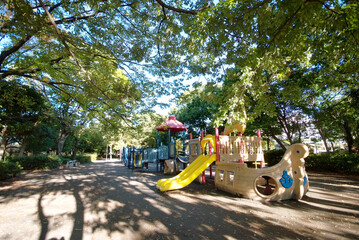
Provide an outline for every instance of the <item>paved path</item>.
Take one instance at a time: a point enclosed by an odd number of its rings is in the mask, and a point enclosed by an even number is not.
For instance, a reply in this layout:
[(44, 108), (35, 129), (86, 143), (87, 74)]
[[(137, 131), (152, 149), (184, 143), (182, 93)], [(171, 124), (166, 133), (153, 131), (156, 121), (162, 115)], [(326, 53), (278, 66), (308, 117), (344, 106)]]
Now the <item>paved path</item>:
[(311, 190), (303, 200), (268, 203), (264, 203), (236, 197), (214, 189), (213, 184), (201, 185), (195, 182), (182, 190), (178, 190), (165, 194), (157, 193), (155, 186), (156, 181), (164, 176), (160, 174), (133, 172), (117, 161), (98, 161), (91, 164), (61, 170), (39, 171), (25, 174), (15, 181), (2, 182), (0, 186), (0, 239), (12, 240), (35, 239), (77, 239), (101, 240), (108, 239), (306, 239), (359, 239), (359, 180), (341, 177), (316, 174), (309, 174)]

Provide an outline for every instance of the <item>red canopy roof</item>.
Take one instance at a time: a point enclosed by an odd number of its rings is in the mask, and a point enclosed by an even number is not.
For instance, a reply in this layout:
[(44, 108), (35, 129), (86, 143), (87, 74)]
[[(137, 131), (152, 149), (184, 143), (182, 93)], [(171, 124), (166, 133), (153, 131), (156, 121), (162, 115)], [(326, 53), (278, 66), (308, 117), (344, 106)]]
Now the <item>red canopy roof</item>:
[(174, 132), (187, 131), (187, 129), (184, 124), (176, 120), (176, 118), (174, 115), (170, 115), (168, 119), (164, 122), (162, 123), (158, 126), (155, 128), (159, 131), (163, 131), (166, 132), (170, 129), (171, 132)]

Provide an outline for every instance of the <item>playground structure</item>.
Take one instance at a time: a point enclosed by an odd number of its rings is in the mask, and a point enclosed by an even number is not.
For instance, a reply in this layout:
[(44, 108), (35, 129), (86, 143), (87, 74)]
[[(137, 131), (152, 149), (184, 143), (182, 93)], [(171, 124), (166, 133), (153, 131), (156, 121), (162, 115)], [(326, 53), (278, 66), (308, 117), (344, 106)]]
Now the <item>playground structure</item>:
[[(196, 179), (203, 183), (205, 182), (205, 171), (209, 166), (210, 170), (210, 178), (212, 178), (212, 166), (215, 162), (215, 175), (214, 180), (216, 188), (240, 196), (247, 198), (268, 201), (274, 201), (290, 199), (300, 200), (309, 189), (309, 182), (304, 165), (304, 158), (308, 156), (309, 152), (308, 148), (302, 144), (295, 144), (289, 147), (280, 162), (274, 166), (270, 167), (265, 166), (261, 135), (258, 129), (257, 136), (245, 137), (240, 133), (236, 136), (220, 135), (217, 127), (214, 136), (210, 135), (196, 139), (192, 139), (188, 140), (188, 160), (189, 166), (185, 168), (177, 175), (171, 178), (158, 180), (156, 187), (161, 191), (168, 191), (182, 188), (188, 185)], [(173, 172), (179, 172), (176, 164), (178, 157), (176, 149), (176, 141), (171, 136), (171, 130), (176, 127), (178, 131), (186, 131), (186, 128), (176, 123), (176, 126), (170, 124), (176, 117), (170, 116), (168, 120), (156, 128), (159, 131), (168, 131), (169, 141), (167, 146), (160, 144), (157, 137), (157, 148), (138, 149), (134, 148), (124, 148), (122, 157), (125, 164), (130, 168), (146, 167), (150, 163), (156, 163), (156, 171), (162, 171), (165, 161), (171, 161)], [(237, 122), (235, 127), (227, 128), (227, 132), (231, 132), (235, 129), (244, 131), (245, 128)], [(182, 138), (184, 143), (185, 137)]]
[[(182, 162), (185, 166), (188, 162), (188, 158), (179, 156), (179, 154), (176, 148), (176, 139), (171, 137), (171, 133), (183, 132), (181, 139), (185, 148), (186, 143), (185, 143), (187, 135), (186, 134), (187, 128), (180, 122), (176, 120), (175, 116), (171, 115), (168, 119), (155, 128), (158, 132), (157, 137), (157, 148), (142, 148), (138, 149), (134, 147), (124, 147), (122, 150), (121, 158), (124, 164), (129, 168), (133, 169), (138, 168), (148, 168), (148, 164), (152, 163), (156, 163), (156, 171), (164, 171), (169, 173), (173, 173), (175, 168), (177, 173), (180, 167), (177, 165), (177, 161)], [(163, 145), (163, 142), (160, 141), (159, 132), (167, 132), (169, 141), (168, 141), (167, 145)]]
[[(172, 178), (158, 180), (156, 187), (161, 191), (168, 191), (183, 188), (189, 184), (216, 161), (215, 186), (219, 189), (243, 197), (253, 199), (269, 201), (274, 201), (290, 199), (300, 200), (308, 190), (309, 186), (308, 176), (305, 171), (304, 162), (304, 158), (308, 156), (309, 150), (304, 144), (294, 144), (286, 151), (281, 161), (274, 166), (265, 168), (261, 137), (259, 133), (257, 137), (227, 136), (218, 134), (217, 127), (215, 136), (208, 135), (202, 139), (194, 139), (189, 141), (189, 157), (190, 165), (178, 175)], [(254, 163), (255, 168), (248, 168), (248, 163)], [(212, 169), (210, 169), (210, 175), (212, 175)], [(256, 167), (260, 164), (260, 168)]]
[(175, 158), (177, 153), (176, 154), (176, 149), (175, 142), (171, 142), (167, 145), (161, 145), (157, 148), (147, 148), (141, 147), (143, 148), (129, 147), (123, 147), (121, 154), (121, 159), (125, 166), (126, 166), (130, 169), (140, 168), (144, 168), (148, 169), (148, 164), (152, 163), (156, 165), (156, 171), (162, 171), (164, 167), (164, 161)]

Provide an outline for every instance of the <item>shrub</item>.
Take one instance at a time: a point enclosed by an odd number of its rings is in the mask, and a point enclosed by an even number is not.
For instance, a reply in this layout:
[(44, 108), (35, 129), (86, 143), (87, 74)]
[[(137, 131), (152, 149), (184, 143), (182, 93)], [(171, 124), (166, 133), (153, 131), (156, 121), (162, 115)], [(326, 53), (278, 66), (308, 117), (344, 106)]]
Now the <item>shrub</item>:
[(359, 155), (352, 153), (324, 153), (320, 154), (313, 154), (309, 155), (306, 159), (306, 167), (308, 170), (321, 171), (327, 171), (343, 173), (359, 173)]
[(62, 162), (60, 157), (59, 156), (49, 155), (34, 155), (30, 156), (14, 157), (9, 158), (11, 162), (20, 164), (25, 170), (44, 169), (49, 169), (58, 168), (61, 164)]
[(76, 157), (76, 161), (80, 162), (82, 164), (86, 163), (90, 163), (91, 162), (91, 158), (90, 156), (82, 155), (77, 155)]
[(67, 162), (71, 161), (71, 160), (70, 156), (60, 156), (61, 162), (62, 165), (66, 165), (67, 163)]
[[(83, 164), (92, 162), (92, 156), (93, 158), (92, 154), (79, 154), (75, 156), (77, 157), (76, 158), (75, 160), (79, 162), (81, 163), (79, 164)], [(69, 155), (67, 155), (62, 157), (63, 161), (63, 164), (65, 164), (69, 161), (71, 160), (71, 156)], [(95, 159), (96, 161), (96, 158)]]
[[(309, 156), (305, 160), (306, 169), (314, 171), (324, 171), (340, 173), (347, 173), (351, 174), (355, 173), (359, 173), (359, 154), (354, 154), (338, 152), (339, 153), (324, 153), (316, 154), (310, 153)], [(264, 153), (265, 160), (268, 164), (268, 166), (272, 166), (278, 163), (282, 158), (285, 152), (284, 150), (271, 150)]]
[(21, 172), (22, 168), (18, 163), (10, 162), (6, 160), (4, 161), (0, 161), (0, 180), (3, 180), (8, 179), (14, 177)]
[(51, 169), (60, 167), (62, 163), (62, 159), (59, 156), (55, 155), (48, 155), (48, 160), (45, 165), (46, 170), (47, 169)]
[(83, 154), (85, 156), (89, 156), (91, 161), (92, 162), (97, 160), (97, 153), (87, 153)]
[(278, 150), (273, 150), (267, 151), (264, 153), (264, 157), (265, 161), (268, 165), (267, 165), (268, 167), (273, 166), (281, 161), (282, 157), (284, 156), (285, 150), (280, 149)]

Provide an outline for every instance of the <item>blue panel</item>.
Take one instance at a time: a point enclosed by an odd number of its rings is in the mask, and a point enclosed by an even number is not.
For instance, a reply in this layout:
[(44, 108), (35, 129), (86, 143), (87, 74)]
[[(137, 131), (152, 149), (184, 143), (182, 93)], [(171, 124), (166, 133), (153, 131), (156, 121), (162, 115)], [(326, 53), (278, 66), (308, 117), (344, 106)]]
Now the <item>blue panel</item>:
[(279, 180), (281, 184), (284, 188), (290, 188), (293, 184), (293, 178), (291, 178), (289, 174), (288, 175), (287, 171), (284, 170), (283, 173), (282, 178)]

